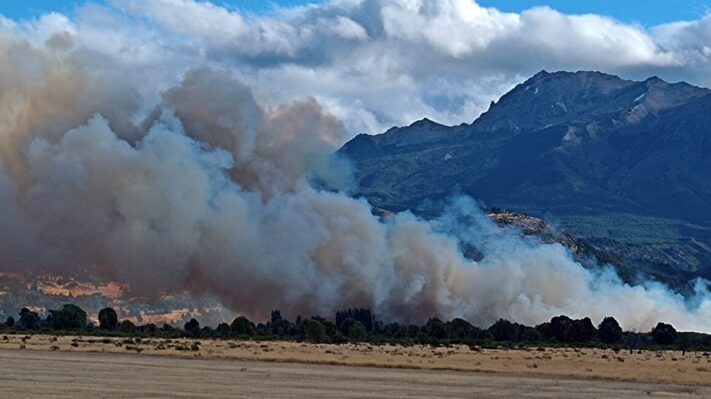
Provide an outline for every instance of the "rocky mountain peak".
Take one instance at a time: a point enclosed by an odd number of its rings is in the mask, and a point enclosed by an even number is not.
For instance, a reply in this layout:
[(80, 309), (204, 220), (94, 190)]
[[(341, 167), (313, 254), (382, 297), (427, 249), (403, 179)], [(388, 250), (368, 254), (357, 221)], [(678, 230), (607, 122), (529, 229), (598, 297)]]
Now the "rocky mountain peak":
[(406, 127), (390, 129), (382, 135), (356, 137), (339, 151), (354, 161), (359, 192), (376, 206), (392, 210), (410, 209), (416, 212), (425, 204), (456, 194), (467, 194), (492, 207), (502, 207), (537, 217), (552, 216), (573, 233), (614, 251), (629, 261), (632, 274), (640, 270), (667, 279), (687, 274), (711, 279), (711, 184), (707, 171), (711, 169), (711, 91), (685, 83), (669, 83), (655, 77), (642, 81), (632, 81), (599, 72), (552, 72), (541, 71), (503, 96), (485, 113), (470, 125), (447, 127), (425, 119)]

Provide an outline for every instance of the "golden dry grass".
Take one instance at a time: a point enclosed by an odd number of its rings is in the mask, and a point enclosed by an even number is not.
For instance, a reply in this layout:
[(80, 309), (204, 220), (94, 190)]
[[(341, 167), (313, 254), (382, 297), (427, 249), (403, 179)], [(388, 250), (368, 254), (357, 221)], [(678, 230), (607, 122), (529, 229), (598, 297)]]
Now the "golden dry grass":
[(425, 370), (345, 366), (215, 359), (196, 359), (167, 356), (148, 356), (124, 353), (85, 353), (64, 351), (0, 350), (0, 391), (2, 399), (85, 399), (108, 398), (114, 399), (203, 398), (351, 398), (475, 398), (479, 399), (514, 398), (618, 399), (644, 397), (679, 399), (711, 397), (711, 388), (702, 386), (671, 385), (549, 377), (501, 373), (479, 373), (444, 370)]
[(400, 347), (387, 345), (355, 344), (338, 345), (279, 342), (166, 339), (141, 339), (86, 337), (68, 337), (7, 335), (0, 337), (0, 349), (111, 353), (170, 356), (187, 358), (220, 359), (354, 366), (433, 370), (469, 371), (541, 376), (612, 380), (638, 382), (711, 386), (711, 358), (708, 353), (694, 352), (687, 353), (643, 351), (639, 353), (619, 352), (603, 349), (542, 348), (520, 349), (489, 349), (473, 350), (464, 346), (434, 348), (425, 346)]

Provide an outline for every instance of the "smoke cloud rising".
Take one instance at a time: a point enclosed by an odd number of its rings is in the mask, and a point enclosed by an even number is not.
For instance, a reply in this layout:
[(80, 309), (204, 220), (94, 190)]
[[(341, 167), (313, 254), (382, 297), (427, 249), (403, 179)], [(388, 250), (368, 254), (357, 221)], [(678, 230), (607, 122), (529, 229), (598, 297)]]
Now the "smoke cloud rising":
[[(188, 291), (195, 297), (214, 296), (233, 311), (261, 319), (274, 307), (289, 315), (332, 314), (335, 310), (351, 306), (368, 307), (387, 320), (419, 321), (435, 315), (442, 318), (463, 317), (484, 327), (501, 317), (525, 323), (538, 323), (558, 314), (599, 319), (614, 315), (626, 329), (648, 329), (662, 319), (682, 329), (711, 331), (711, 296), (703, 283), (697, 284), (698, 297), (689, 301), (659, 285), (626, 286), (610, 269), (585, 269), (563, 246), (543, 244), (492, 224), (470, 198), (453, 198), (442, 216), (429, 222), (407, 212), (383, 218), (374, 216), (368, 202), (347, 196), (348, 164), (329, 155), (346, 136), (345, 127), (314, 100), (307, 99), (270, 109), (259, 104), (248, 87), (234, 79), (228, 71), (195, 68), (184, 75), (180, 84), (162, 92), (154, 105), (143, 100), (137, 90), (108, 59), (73, 43), (70, 36), (53, 36), (47, 43), (35, 44), (5, 32), (0, 38), (0, 272), (48, 272), (60, 275), (88, 274), (127, 285), (130, 293), (150, 297)], [(465, 257), (461, 248), (475, 246), (484, 256), (478, 262)]]

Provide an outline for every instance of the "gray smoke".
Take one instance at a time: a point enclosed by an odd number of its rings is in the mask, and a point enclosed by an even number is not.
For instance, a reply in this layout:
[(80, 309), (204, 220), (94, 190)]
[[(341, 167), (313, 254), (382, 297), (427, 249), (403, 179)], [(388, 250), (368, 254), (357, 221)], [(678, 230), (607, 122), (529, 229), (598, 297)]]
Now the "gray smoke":
[[(473, 199), (453, 198), (442, 216), (429, 222), (405, 212), (381, 219), (373, 215), (366, 200), (351, 198), (342, 191), (317, 189), (311, 181), (325, 182), (332, 188), (348, 187), (348, 163), (328, 156), (347, 137), (343, 125), (311, 98), (269, 110), (256, 102), (250, 89), (232, 78), (228, 71), (205, 69), (188, 71), (180, 84), (163, 92), (159, 104), (146, 104), (108, 61), (60, 37), (38, 46), (3, 32), (0, 36), (0, 212), (0, 271), (87, 274), (127, 285), (132, 294), (150, 297), (188, 292), (195, 297), (216, 297), (231, 310), (261, 319), (276, 307), (289, 315), (332, 314), (335, 310), (352, 306), (369, 307), (385, 319), (420, 321), (435, 315), (442, 318), (463, 317), (484, 326), (501, 317), (533, 324), (559, 314), (598, 319), (611, 314), (627, 328), (648, 329), (660, 319), (684, 329), (711, 331), (711, 296), (702, 281), (697, 285), (698, 297), (688, 300), (657, 284), (625, 285), (609, 268), (586, 269), (563, 247), (521, 237), (516, 230), (498, 228), (481, 213)], [(461, 248), (474, 245), (484, 255), (480, 262), (465, 258)]]

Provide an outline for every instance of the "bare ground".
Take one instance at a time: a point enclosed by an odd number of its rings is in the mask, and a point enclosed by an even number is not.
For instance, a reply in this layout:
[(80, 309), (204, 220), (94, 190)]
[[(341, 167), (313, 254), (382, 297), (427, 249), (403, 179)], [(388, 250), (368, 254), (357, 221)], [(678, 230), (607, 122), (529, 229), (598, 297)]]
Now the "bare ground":
[(282, 398), (313, 397), (490, 398), (620, 398), (635, 397), (692, 398), (711, 397), (711, 359), (708, 353), (648, 352), (634, 353), (597, 349), (575, 349), (533, 348), (524, 350), (492, 349), (471, 350), (467, 347), (434, 348), (419, 346), (408, 347), (361, 345), (318, 345), (287, 342), (230, 341), (208, 340), (196, 341), (184, 340), (33, 336), (10, 335), (0, 337), (0, 398), (76, 398), (259, 397)]
[(610, 398), (652, 397), (657, 398), (698, 398), (711, 397), (711, 388), (698, 387), (537, 377), (505, 374), (495, 374), (447, 371), (386, 369), (380, 368), (230, 360), (191, 359), (140, 355), (0, 350), (0, 388), (3, 398), (70, 398), (81, 399), (114, 398), (332, 398), (379, 398)]

